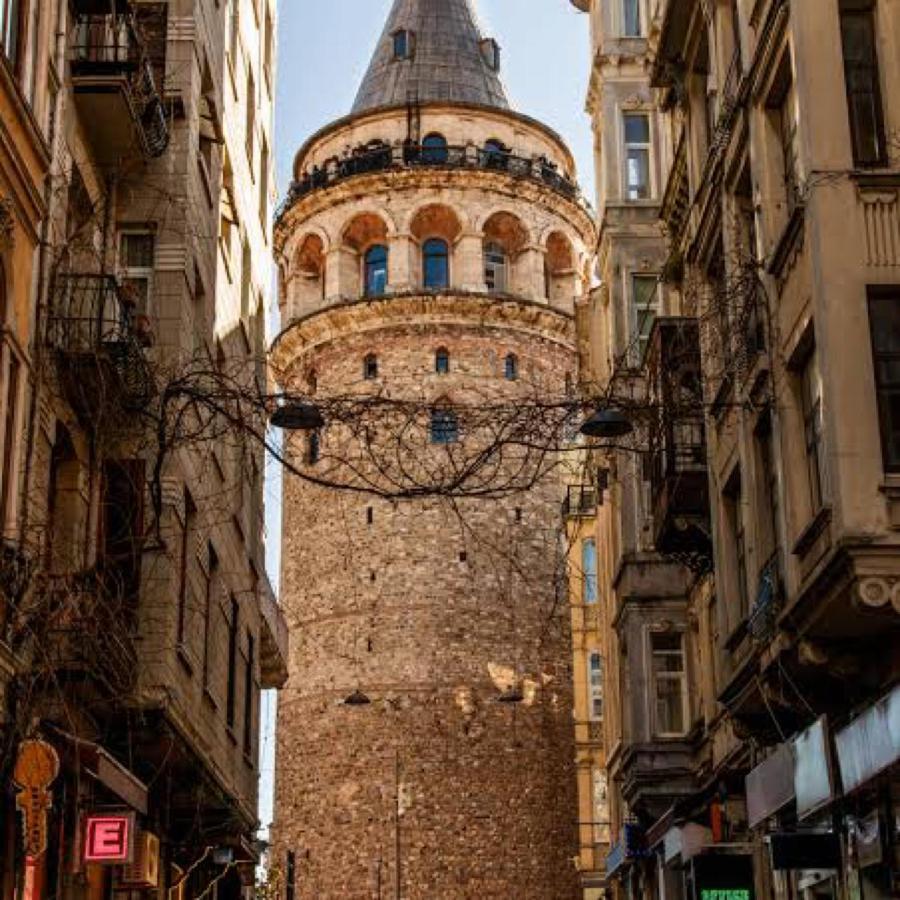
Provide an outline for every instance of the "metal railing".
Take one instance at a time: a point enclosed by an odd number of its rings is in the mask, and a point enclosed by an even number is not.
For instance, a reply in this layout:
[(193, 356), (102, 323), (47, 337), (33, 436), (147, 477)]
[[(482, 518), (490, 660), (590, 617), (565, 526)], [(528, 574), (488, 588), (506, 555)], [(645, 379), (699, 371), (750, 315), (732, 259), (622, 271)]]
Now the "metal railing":
[(73, 78), (77, 80), (111, 78), (122, 79), (127, 85), (134, 106), (136, 122), (139, 128), (143, 152), (152, 159), (163, 154), (168, 147), (170, 132), (152, 66), (136, 28), (133, 14), (127, 12), (114, 14), (81, 14), (76, 16), (74, 23), (74, 34), (70, 49), (70, 59)]
[(571, 199), (580, 199), (579, 186), (564, 175), (547, 159), (521, 157), (504, 151), (466, 146), (407, 144), (393, 147), (382, 144), (359, 148), (345, 158), (332, 160), (322, 167), (315, 166), (293, 183), (277, 214), (278, 219), (299, 199), (311, 193), (355, 176), (380, 172), (413, 168), (430, 168), (471, 169), (504, 172), (515, 178), (527, 179), (547, 186)]
[(57, 274), (52, 306), (48, 322), (48, 342), (58, 350), (71, 353), (93, 353), (136, 341), (133, 325), (133, 308), (122, 296), (118, 283), (114, 276), (88, 273)]

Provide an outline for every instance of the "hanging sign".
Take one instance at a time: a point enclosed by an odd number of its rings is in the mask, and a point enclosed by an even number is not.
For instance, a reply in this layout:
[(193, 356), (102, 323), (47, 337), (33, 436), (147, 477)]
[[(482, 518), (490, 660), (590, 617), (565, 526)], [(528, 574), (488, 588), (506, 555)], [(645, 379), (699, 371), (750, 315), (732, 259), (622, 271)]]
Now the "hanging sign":
[(17, 791), (16, 803), (24, 818), (24, 847), (26, 858), (38, 858), (45, 852), (47, 847), (47, 812), (52, 806), (52, 793), (49, 788), (59, 773), (59, 761), (57, 753), (51, 745), (41, 740), (23, 740), (19, 746), (13, 776)]
[(114, 813), (110, 814), (88, 814), (84, 820), (84, 861), (88, 863), (123, 864), (131, 862), (132, 858), (135, 817), (133, 813)]

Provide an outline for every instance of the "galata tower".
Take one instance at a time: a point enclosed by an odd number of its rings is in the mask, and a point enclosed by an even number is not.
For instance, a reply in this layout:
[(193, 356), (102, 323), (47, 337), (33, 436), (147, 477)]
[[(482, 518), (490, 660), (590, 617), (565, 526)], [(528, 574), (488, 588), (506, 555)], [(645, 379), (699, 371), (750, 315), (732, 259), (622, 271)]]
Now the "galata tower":
[[(500, 76), (500, 46), (480, 32), (470, 0), (396, 0), (350, 114), (312, 135), (296, 156), (293, 186), (276, 225), (283, 330), (272, 348), (273, 367), (284, 391), (307, 398), (324, 416), (319, 430), (284, 432), (289, 473), (284, 478), (281, 598), (291, 632), (290, 677), (279, 702), (272, 864), (281, 872), (288, 900), (514, 900), (571, 900), (578, 895), (570, 627), (561, 559), (560, 479), (551, 466), (525, 489), (514, 471), (529, 443), (529, 422), (491, 431), (490, 416), (516, 418), (512, 411), (562, 403), (576, 373), (574, 303), (585, 290), (594, 227), (575, 186), (573, 158), (558, 134), (510, 107)], [(479, 441), (510, 442), (485, 462), (477, 458)]]

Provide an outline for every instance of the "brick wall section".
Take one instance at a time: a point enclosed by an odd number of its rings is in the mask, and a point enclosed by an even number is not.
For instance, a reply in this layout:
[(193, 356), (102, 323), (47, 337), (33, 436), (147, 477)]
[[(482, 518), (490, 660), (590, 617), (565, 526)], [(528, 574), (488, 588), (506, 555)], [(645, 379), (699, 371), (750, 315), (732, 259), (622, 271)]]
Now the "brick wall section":
[[(500, 501), (394, 503), (357, 494), (338, 494), (288, 476), (285, 481), (282, 599), (291, 630), (290, 681), (281, 699), (278, 725), (275, 859), (281, 863), (288, 848), (297, 854), (297, 900), (395, 896), (399, 845), (400, 895), (405, 898), (523, 898), (568, 900), (577, 896), (574, 752), (572, 730), (571, 636), (564, 592), (557, 603), (554, 581), (559, 526), (559, 486), (554, 475), (529, 492)], [(305, 391), (307, 374), (314, 368), (320, 397), (376, 390), (396, 396), (463, 401), (562, 395), (565, 375), (575, 365), (571, 318), (531, 304), (482, 298), (419, 297), (361, 303), (316, 314), (282, 335), (275, 361), (292, 388)], [(323, 435), (321, 468), (352, 451), (338, 426)], [(526, 701), (518, 706), (496, 701), (515, 668), (524, 676)], [(362, 358), (372, 351), (379, 356), (379, 381), (363, 381)], [(434, 374), (434, 350), (441, 345), (451, 352), (451, 374)], [(505, 380), (502, 360), (511, 351), (519, 357), (520, 380)], [(367, 706), (348, 707), (340, 702), (358, 687), (373, 701)], [(305, 438), (293, 435), (287, 449), (300, 466)], [(423, 441), (421, 465), (437, 462), (440, 452)]]

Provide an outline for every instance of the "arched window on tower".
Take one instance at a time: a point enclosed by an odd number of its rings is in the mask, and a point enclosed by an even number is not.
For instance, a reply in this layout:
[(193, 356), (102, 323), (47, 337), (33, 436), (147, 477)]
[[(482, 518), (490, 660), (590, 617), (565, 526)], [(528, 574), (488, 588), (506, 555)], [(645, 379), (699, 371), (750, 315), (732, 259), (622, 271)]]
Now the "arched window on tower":
[(497, 139), (489, 139), (485, 144), (481, 153), (482, 165), (486, 168), (503, 170), (507, 168), (510, 154), (509, 150), (502, 142)]
[(439, 238), (432, 238), (425, 241), (423, 248), (423, 284), (426, 289), (435, 290), (443, 290), (449, 286), (449, 247), (446, 241)]
[(371, 247), (366, 251), (364, 258), (364, 292), (366, 297), (379, 297), (384, 295), (387, 285), (388, 263), (388, 250), (386, 246), (378, 244)]
[(424, 164), (433, 165), (439, 165), (446, 164), (448, 157), (448, 145), (445, 137), (438, 133), (431, 133), (426, 135), (422, 142), (422, 148), (421, 159)]
[(504, 372), (506, 380), (514, 381), (518, 379), (519, 369), (518, 357), (512, 352), (505, 357)]
[(394, 60), (401, 60), (410, 59), (414, 56), (415, 40), (415, 36), (413, 32), (405, 29), (399, 29), (393, 33), (392, 38)]
[(450, 368), (450, 356), (449, 352), (446, 348), (440, 347), (435, 353), (435, 373), (442, 375), (449, 374)]
[(363, 364), (363, 375), (366, 380), (375, 380), (378, 376), (378, 361), (377, 357), (373, 352), (365, 356)]
[(504, 247), (495, 241), (487, 241), (484, 246), (484, 259), (485, 281), (488, 291), (492, 293), (506, 293), (508, 286), (508, 257)]

